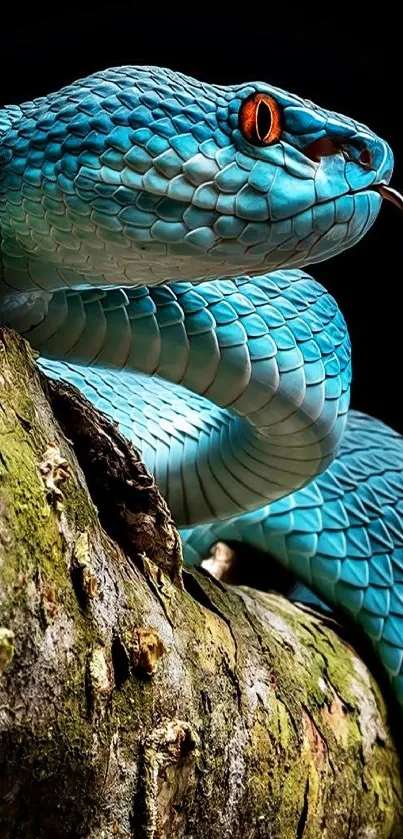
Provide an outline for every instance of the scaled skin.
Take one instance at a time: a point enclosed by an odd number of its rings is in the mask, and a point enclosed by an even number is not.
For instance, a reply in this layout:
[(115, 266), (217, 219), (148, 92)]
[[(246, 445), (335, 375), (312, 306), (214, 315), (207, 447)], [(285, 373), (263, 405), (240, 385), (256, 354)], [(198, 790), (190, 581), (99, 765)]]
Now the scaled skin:
[[(364, 126), (259, 82), (226, 88), (200, 83), (168, 70), (128, 67), (95, 74), (45, 98), (2, 112), (1, 171), (1, 210), (5, 279), (11, 289), (77, 287), (99, 284), (146, 284), (174, 280), (262, 273), (283, 266), (312, 264), (355, 244), (376, 220), (382, 197), (369, 186), (390, 180), (393, 160), (389, 146)], [(237, 123), (241, 101), (257, 90), (271, 94), (282, 108), (284, 130), (280, 140), (267, 148), (256, 148), (244, 140)], [(304, 149), (324, 136), (345, 144), (348, 160), (341, 154), (325, 156), (317, 164), (306, 156)], [(30, 284), (20, 275), (22, 254), (31, 268)], [(371, 152), (371, 169), (358, 163), (363, 148)], [(57, 273), (57, 267), (77, 271), (79, 278)]]
[[(403, 704), (403, 514), (402, 439), (377, 421), (348, 410), (351, 376), (350, 343), (346, 325), (334, 299), (302, 269), (353, 246), (373, 226), (383, 201), (378, 186), (389, 183), (394, 162), (389, 146), (364, 126), (260, 82), (221, 88), (155, 67), (123, 67), (97, 73), (45, 98), (0, 111), (0, 219), (2, 238), (1, 314), (3, 322), (19, 330), (41, 354), (40, 365), (49, 375), (73, 381), (101, 409), (117, 420), (124, 433), (135, 442), (165, 495), (182, 532), (186, 561), (198, 561), (216, 539), (247, 541), (275, 556), (325, 601), (349, 612), (372, 640)], [(281, 110), (282, 135), (266, 148), (246, 141), (239, 123), (240, 105), (254, 90), (272, 96)], [(316, 161), (307, 153), (321, 141), (322, 151)]]

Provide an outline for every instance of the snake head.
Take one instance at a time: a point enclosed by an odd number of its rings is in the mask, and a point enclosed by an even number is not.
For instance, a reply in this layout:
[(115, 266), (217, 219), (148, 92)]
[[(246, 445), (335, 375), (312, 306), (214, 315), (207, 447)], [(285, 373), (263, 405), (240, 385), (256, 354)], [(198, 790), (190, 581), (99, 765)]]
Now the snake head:
[(347, 117), (321, 108), (313, 103), (263, 83), (254, 83), (240, 88), (229, 100), (228, 109), (233, 145), (237, 150), (232, 170), (227, 168), (216, 179), (224, 188), (226, 173), (248, 169), (248, 177), (238, 193), (236, 207), (239, 216), (249, 222), (239, 237), (250, 244), (245, 258), (262, 255), (265, 267), (298, 267), (327, 259), (359, 241), (375, 221), (381, 205), (381, 197), (392, 197), (388, 185), (393, 172), (393, 155), (389, 145), (366, 127)]
[(329, 258), (358, 242), (375, 221), (384, 198), (390, 198), (393, 157), (389, 145), (363, 125), (263, 82), (225, 87), (203, 83), (162, 68), (128, 66), (99, 72), (13, 111), (10, 130), (3, 133), (0, 144), (1, 185), (0, 208), (4, 236), (9, 250), (18, 246), (37, 260), (56, 262), (87, 275), (105, 277), (107, 282), (152, 283), (190, 278), (197, 279), (258, 273), (291, 266), (300, 267)]

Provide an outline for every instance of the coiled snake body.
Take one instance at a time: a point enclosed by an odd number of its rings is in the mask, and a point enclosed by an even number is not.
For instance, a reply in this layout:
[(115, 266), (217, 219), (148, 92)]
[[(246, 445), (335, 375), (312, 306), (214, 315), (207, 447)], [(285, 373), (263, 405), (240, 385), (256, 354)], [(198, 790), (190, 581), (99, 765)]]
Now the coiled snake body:
[(40, 353), (39, 364), (48, 375), (72, 381), (131, 438), (156, 478), (182, 534), (185, 562), (196, 562), (218, 538), (245, 541), (276, 557), (323, 601), (345, 611), (371, 640), (403, 705), (403, 439), (379, 421), (349, 409), (351, 362), (348, 328), (334, 299), (303, 270), (307, 267), (356, 244), (376, 220), (383, 198), (402, 201), (389, 186), (393, 165), (390, 146), (364, 126), (262, 82), (220, 88), (157, 67), (122, 67), (96, 73), (48, 96), (0, 111), (1, 322), (21, 332)]

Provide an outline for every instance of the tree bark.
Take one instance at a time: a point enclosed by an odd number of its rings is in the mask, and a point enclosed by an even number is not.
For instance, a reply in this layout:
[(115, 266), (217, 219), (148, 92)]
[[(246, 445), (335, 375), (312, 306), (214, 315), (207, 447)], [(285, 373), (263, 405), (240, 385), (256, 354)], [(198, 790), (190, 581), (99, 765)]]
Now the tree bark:
[(403, 835), (403, 800), (399, 757), (381, 690), (360, 656), (338, 635), (336, 622), (292, 604), (280, 595), (222, 584), (202, 570), (181, 569), (180, 541), (167, 506), (139, 458), (114, 425), (101, 416), (71, 387), (48, 382), (38, 372), (30, 349), (14, 332), (0, 331), (0, 834), (3, 839), (65, 839), (76, 836), (91, 839), (302, 839), (397, 839)]

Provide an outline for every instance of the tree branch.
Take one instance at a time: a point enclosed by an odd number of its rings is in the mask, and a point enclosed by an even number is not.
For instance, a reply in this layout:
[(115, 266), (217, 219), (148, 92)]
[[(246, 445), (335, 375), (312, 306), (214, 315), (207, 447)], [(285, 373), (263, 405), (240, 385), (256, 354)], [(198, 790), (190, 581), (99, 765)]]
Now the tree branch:
[(179, 570), (180, 544), (170, 513), (137, 455), (115, 426), (99, 415), (75, 389), (43, 381), (28, 347), (16, 334), (3, 330), (0, 334), (0, 833), (4, 839), (102, 839), (116, 836), (134, 839), (351, 839), (399, 839), (403, 829), (400, 765), (380, 690), (361, 659), (326, 619), (290, 603), (282, 596), (216, 582), (204, 570)]

